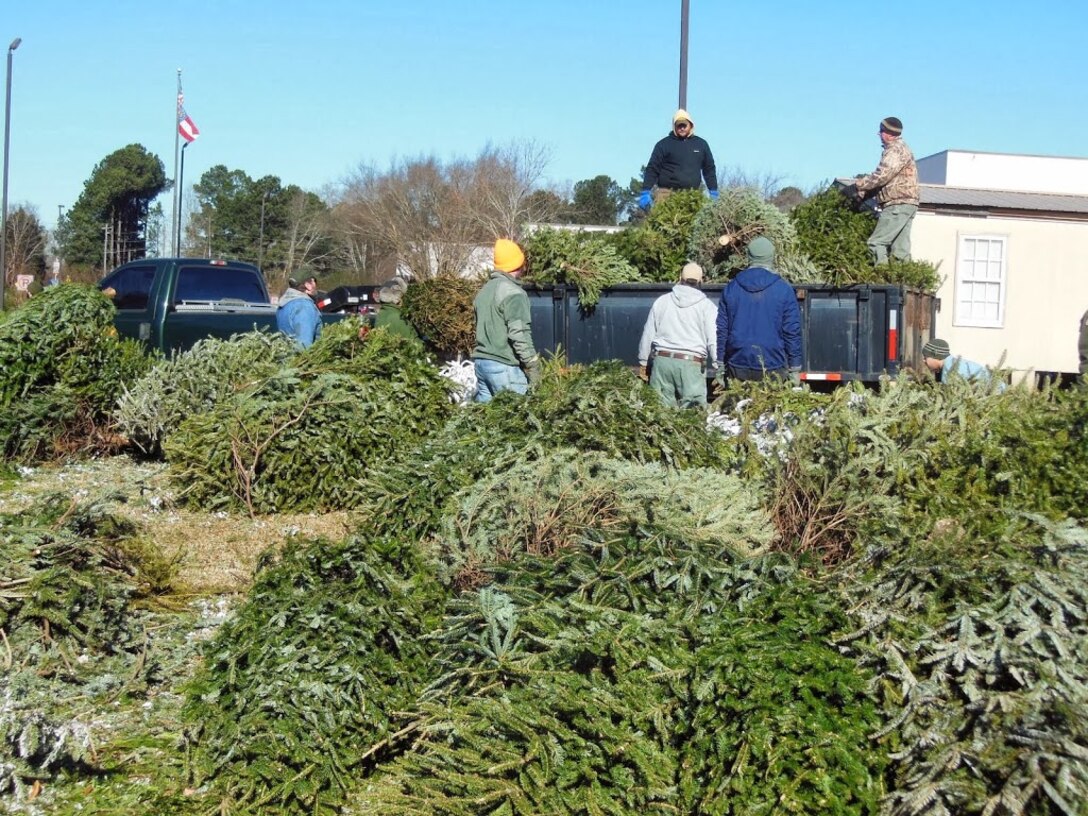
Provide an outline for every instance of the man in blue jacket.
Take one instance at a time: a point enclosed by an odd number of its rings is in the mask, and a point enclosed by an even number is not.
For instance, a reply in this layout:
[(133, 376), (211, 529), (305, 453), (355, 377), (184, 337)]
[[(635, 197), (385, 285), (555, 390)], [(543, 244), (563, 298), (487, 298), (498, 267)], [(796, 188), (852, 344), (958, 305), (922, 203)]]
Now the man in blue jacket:
[(722, 292), (717, 318), (717, 353), (727, 378), (742, 380), (757, 380), (769, 377), (798, 380), (802, 361), (801, 326), (800, 313), (794, 288), (772, 271), (775, 250), (772, 242), (764, 236), (758, 236), (750, 242), (747, 250), (749, 266), (737, 274)]
[(304, 267), (300, 272), (301, 283), (291, 280), (289, 286), (280, 298), (276, 316), (277, 329), (295, 339), (302, 348), (309, 348), (320, 335), (322, 326), (320, 314), (312, 296), (316, 289), (316, 276), (310, 268)]

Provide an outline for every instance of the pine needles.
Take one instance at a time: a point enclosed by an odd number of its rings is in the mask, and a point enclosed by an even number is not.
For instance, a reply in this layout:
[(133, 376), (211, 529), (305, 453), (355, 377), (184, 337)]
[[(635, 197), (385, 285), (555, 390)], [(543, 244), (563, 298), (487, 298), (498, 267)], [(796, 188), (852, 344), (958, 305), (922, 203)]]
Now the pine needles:
[(405, 318), (414, 326), (426, 343), (447, 359), (470, 355), (475, 345), (475, 321), (473, 305), (474, 299), (481, 286), (481, 281), (447, 277), (437, 277), (410, 284), (404, 296), (403, 305)]
[(360, 340), (357, 323), (344, 320), (323, 334), (317, 343), (269, 375), (235, 391), (209, 409), (188, 418), (164, 444), (165, 454), (183, 488), (183, 498), (195, 507), (243, 509), (253, 515), (288, 509), (306, 510), (351, 507), (362, 499), (358, 482), (369, 462), (392, 456), (437, 428), (453, 409), (449, 399), (449, 385), (425, 357), (421, 344), (376, 329)]
[(535, 231), (527, 242), (527, 256), (529, 260), (527, 279), (535, 283), (548, 284), (561, 283), (574, 285), (578, 289), (580, 309), (592, 310), (600, 299), (601, 292), (609, 286), (641, 280), (641, 274), (603, 238), (590, 234), (545, 228)]
[(113, 323), (114, 309), (109, 300), (91, 286), (66, 285), (50, 288), (0, 319), (0, 456), (22, 462), (60, 459), (73, 454), (117, 450), (122, 444), (110, 428), (110, 412), (125, 383), (136, 381), (151, 363), (136, 341), (118, 339)]
[[(125, 693), (136, 693), (151, 683), (160, 666), (142, 626), (143, 615), (133, 609), (133, 601), (168, 586), (170, 567), (141, 544), (134, 525), (65, 496), (52, 494), (20, 515), (0, 517), (0, 632), (2, 639), (0, 683), (0, 795), (10, 792), (23, 799), (34, 781), (48, 780), (65, 771), (93, 768), (96, 764), (94, 715), (97, 709)], [(80, 708), (73, 703), (83, 697)]]
[(282, 333), (251, 332), (224, 340), (210, 338), (198, 341), (193, 347), (169, 360), (160, 361), (136, 383), (126, 387), (117, 404), (115, 418), (119, 431), (141, 450), (151, 455), (161, 455), (162, 440), (174, 433), (186, 418), (215, 408), (217, 403), (250, 384), (269, 376), (295, 353), (296, 346)]

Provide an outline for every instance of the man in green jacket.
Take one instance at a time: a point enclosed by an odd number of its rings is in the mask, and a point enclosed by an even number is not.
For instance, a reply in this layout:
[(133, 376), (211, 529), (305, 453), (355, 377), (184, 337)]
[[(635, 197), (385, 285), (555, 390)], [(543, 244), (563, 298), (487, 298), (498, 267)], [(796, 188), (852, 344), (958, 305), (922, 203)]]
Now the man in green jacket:
[(540, 361), (533, 345), (529, 298), (518, 282), (525, 265), (525, 255), (516, 243), (507, 239), (499, 239), (494, 246), (494, 271), (475, 298), (476, 344), (472, 355), (477, 381), (476, 402), (488, 402), (499, 392), (506, 390), (524, 394), (530, 385), (536, 385), (540, 376)]
[(397, 277), (383, 283), (377, 293), (377, 300), (381, 304), (374, 323), (374, 328), (384, 328), (391, 333), (410, 339), (420, 340), (419, 335), (415, 328), (402, 317), (400, 306), (403, 295), (406, 290), (407, 285), (403, 278)]

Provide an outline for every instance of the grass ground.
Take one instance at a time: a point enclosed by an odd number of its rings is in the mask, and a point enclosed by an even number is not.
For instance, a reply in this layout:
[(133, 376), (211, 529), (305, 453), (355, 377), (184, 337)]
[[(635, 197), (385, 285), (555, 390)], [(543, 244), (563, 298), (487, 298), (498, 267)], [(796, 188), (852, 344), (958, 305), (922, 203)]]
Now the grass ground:
[(151, 645), (147, 659), (156, 661), (157, 682), (136, 694), (119, 694), (115, 700), (75, 695), (69, 700), (58, 699), (52, 716), (89, 723), (93, 742), (91, 766), (42, 783), (28, 785), (19, 795), (0, 795), (0, 813), (41, 814), (129, 814), (198, 813), (215, 807), (198, 792), (188, 788), (180, 718), (184, 687), (199, 662), (199, 644), (210, 637), (249, 587), (255, 564), (262, 552), (283, 542), (290, 534), (340, 539), (353, 527), (353, 513), (288, 514), (259, 518), (223, 513), (197, 513), (178, 507), (165, 465), (118, 456), (61, 466), (22, 468), (0, 476), (0, 514), (17, 514), (40, 496), (60, 492), (82, 502), (103, 503), (109, 512), (137, 521), (151, 543), (177, 566), (171, 592), (146, 609), (144, 623)]
[(353, 513), (341, 512), (290, 514), (253, 518), (239, 514), (194, 512), (178, 507), (165, 464), (139, 462), (125, 455), (60, 466), (46, 466), (19, 470), (16, 477), (0, 482), (0, 513), (16, 513), (42, 495), (60, 492), (86, 502), (104, 502), (108, 510), (138, 522), (163, 555), (177, 562), (178, 571), (175, 583), (179, 594), (196, 597), (245, 592), (258, 557), (268, 547), (282, 542), (288, 535), (340, 539), (353, 527)]

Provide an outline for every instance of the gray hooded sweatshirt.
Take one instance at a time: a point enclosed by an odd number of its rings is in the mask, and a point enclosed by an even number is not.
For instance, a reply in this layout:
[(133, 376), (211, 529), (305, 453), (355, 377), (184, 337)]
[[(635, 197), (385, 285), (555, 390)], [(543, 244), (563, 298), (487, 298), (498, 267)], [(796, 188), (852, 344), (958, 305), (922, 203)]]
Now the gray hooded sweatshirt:
[(638, 355), (640, 365), (647, 366), (652, 351), (661, 350), (691, 354), (706, 358), (711, 364), (716, 360), (717, 344), (716, 324), (717, 308), (701, 290), (678, 282), (669, 293), (661, 296), (653, 303), (642, 334)]

